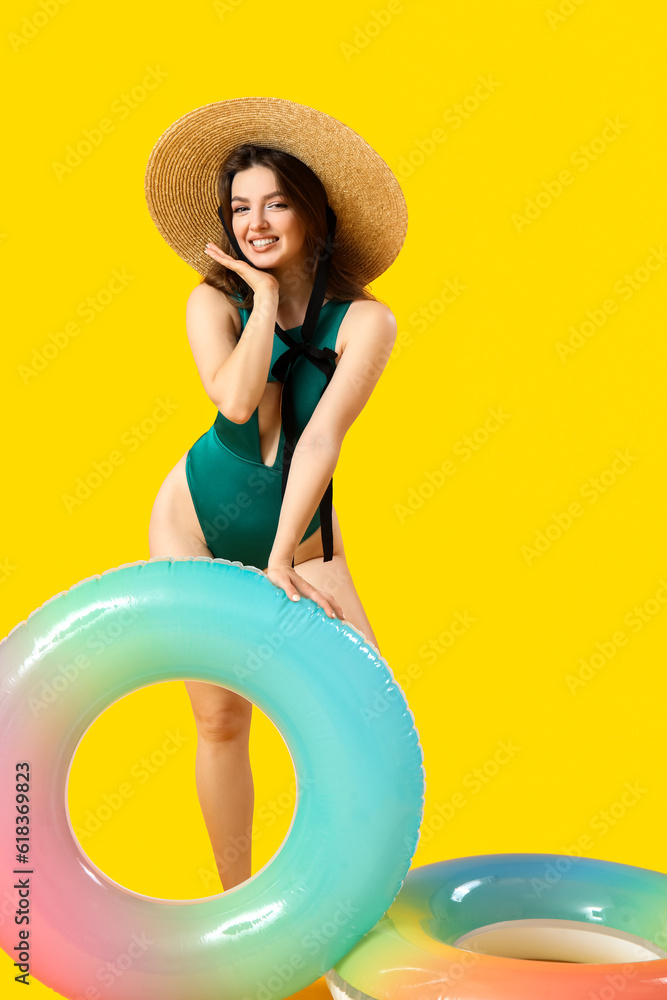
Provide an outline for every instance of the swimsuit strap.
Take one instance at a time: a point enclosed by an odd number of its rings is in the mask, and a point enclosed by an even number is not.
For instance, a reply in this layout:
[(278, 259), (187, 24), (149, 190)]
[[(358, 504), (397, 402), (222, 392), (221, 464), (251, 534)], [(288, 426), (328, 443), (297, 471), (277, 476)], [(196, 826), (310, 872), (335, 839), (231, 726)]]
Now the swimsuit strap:
[[(294, 341), (276, 322), (274, 331), (289, 348), (274, 364), (271, 371), (275, 378), (283, 383), (281, 410), (284, 414), (285, 443), (283, 453), (281, 499), (284, 497), (292, 456), (300, 435), (296, 422), (292, 381), (294, 362), (302, 355), (308, 358), (326, 377), (326, 383), (322, 390), (321, 396), (330, 382), (336, 367), (334, 363), (337, 353), (329, 348), (320, 349), (310, 343), (322, 307), (327, 285), (334, 240), (337, 218), (332, 208), (326, 204), (327, 235), (323, 250), (319, 253), (314, 283), (308, 303), (302, 330), (302, 343)], [(319, 504), (323, 549), (323, 562), (331, 561), (333, 557), (332, 500), (333, 496), (333, 479), (331, 479)], [(251, 266), (260, 269), (244, 255), (234, 234), (228, 229), (221, 206), (218, 206), (217, 212), (230, 243), (239, 257)]]

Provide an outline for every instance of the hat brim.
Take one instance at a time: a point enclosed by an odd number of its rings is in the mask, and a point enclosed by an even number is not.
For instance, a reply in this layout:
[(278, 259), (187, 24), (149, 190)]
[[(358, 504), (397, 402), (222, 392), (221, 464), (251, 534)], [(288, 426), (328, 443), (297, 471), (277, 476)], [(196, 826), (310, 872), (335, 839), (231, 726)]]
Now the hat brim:
[(407, 233), (407, 207), (400, 184), (388, 165), (360, 135), (343, 123), (323, 112), (277, 97), (245, 97), (211, 103), (185, 114), (165, 130), (151, 150), (145, 176), (145, 193), (149, 212), (160, 234), (182, 259), (203, 275), (213, 263), (204, 251), (205, 243), (219, 239), (220, 225), (217, 213), (216, 179), (223, 161), (238, 144), (251, 143), (276, 148), (296, 156), (318, 176), (327, 191), (328, 200), (337, 217), (336, 242), (342, 257), (366, 285), (384, 272), (397, 257)]

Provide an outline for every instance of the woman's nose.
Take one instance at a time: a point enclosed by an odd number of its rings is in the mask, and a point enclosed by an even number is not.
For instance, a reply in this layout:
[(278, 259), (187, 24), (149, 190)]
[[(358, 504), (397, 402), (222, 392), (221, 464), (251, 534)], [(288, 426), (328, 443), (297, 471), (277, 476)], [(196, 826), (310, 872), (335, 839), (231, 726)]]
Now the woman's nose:
[(251, 231), (261, 230), (266, 228), (266, 219), (263, 210), (259, 209), (251, 212), (249, 216), (248, 228)]

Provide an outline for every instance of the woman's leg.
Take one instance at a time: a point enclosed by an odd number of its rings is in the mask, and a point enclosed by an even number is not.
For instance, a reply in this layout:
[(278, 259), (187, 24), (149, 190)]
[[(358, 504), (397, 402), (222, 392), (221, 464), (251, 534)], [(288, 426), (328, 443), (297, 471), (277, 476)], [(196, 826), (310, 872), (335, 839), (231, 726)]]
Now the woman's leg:
[[(184, 683), (193, 708), (198, 736), (196, 764), (196, 783), (200, 804), (223, 887), (229, 889), (251, 877), (251, 841), (254, 792), (249, 756), (249, 737), (252, 703), (233, 692), (214, 684), (193, 681)], [(166, 477), (153, 506), (149, 530), (149, 557), (178, 557), (213, 556), (205, 543), (192, 501), (185, 473), (185, 454)]]
[(379, 653), (379, 645), (354, 584), (347, 564), (341, 531), (335, 506), (332, 511), (333, 545), (333, 559), (324, 563), (320, 529), (297, 548), (294, 568), (307, 582), (335, 598), (342, 609), (346, 620), (361, 632)]
[(344, 554), (334, 554), (331, 561), (324, 563), (321, 557), (307, 560), (301, 563), (295, 562), (295, 571), (309, 583), (334, 597), (343, 610), (345, 620), (349, 622), (362, 633), (379, 654), (379, 645), (355, 587)]
[(227, 689), (206, 682), (184, 682), (194, 711), (198, 737), (196, 763), (196, 783), (199, 800), (223, 888), (230, 889), (251, 877), (252, 824), (254, 805), (254, 788), (249, 756), (249, 739), (252, 703)]

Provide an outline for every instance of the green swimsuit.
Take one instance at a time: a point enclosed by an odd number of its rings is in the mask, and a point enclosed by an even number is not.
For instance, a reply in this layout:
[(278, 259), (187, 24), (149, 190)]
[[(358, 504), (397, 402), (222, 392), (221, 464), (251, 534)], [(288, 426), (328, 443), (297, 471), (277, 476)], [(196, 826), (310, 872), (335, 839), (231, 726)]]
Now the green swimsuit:
[[(277, 529), (281, 506), (281, 477), (285, 433), (281, 423), (278, 451), (273, 466), (264, 465), (261, 456), (257, 408), (246, 423), (236, 424), (219, 412), (212, 427), (199, 438), (186, 454), (186, 475), (195, 510), (207, 545), (214, 557), (236, 561), (264, 570), (267, 565)], [(295, 417), (301, 434), (315, 409), (326, 382), (326, 376), (303, 355), (294, 360), (290, 377), (293, 381)], [(352, 301), (329, 300), (322, 307), (311, 342), (314, 347), (335, 349), (339, 326)], [(270, 369), (288, 349), (275, 332)], [(316, 531), (320, 524), (319, 506), (303, 536), (302, 542)], [(286, 331), (294, 341), (301, 342), (301, 326)], [(250, 315), (250, 310), (240, 308), (243, 330)], [(266, 381), (277, 381), (270, 373)]]

